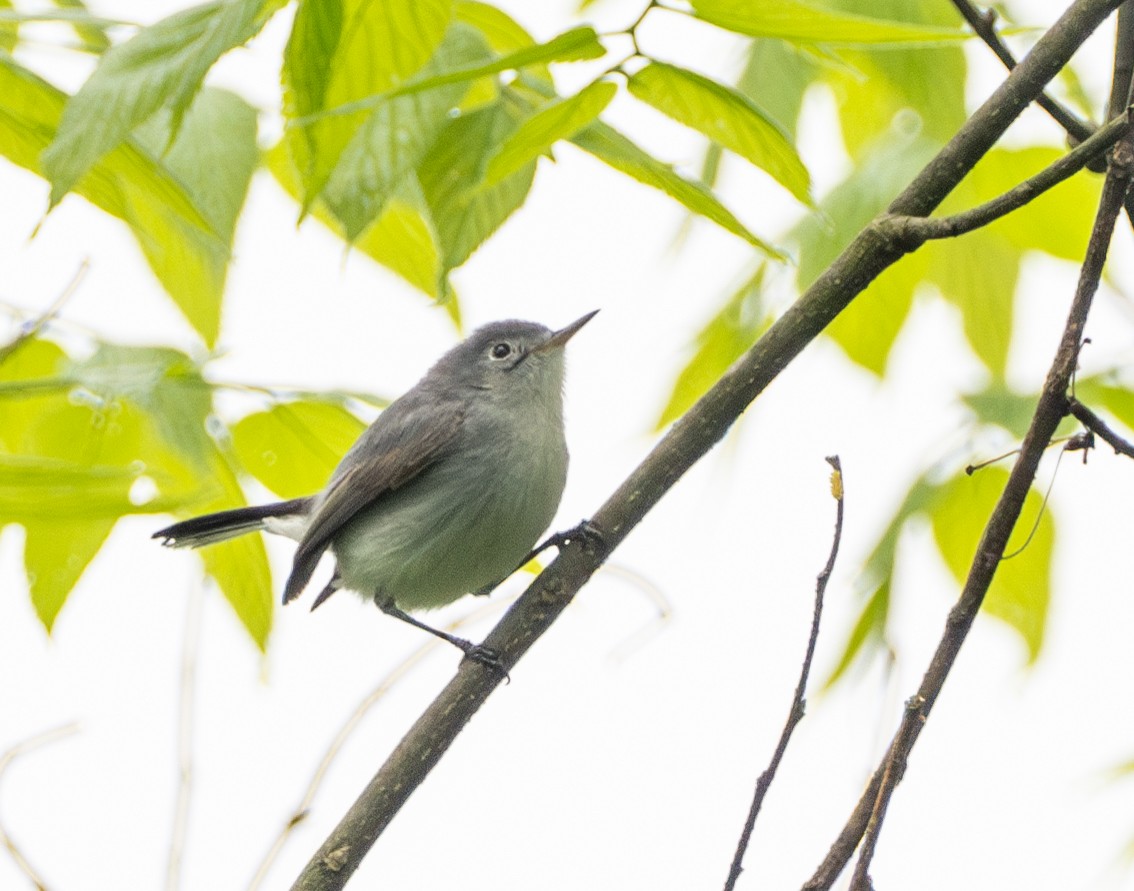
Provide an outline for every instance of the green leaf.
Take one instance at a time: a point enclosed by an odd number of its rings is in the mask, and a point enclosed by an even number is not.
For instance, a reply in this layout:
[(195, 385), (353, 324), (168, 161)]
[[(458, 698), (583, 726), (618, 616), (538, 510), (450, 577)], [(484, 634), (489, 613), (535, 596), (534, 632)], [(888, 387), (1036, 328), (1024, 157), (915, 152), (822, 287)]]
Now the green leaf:
[(611, 101), (617, 91), (616, 84), (600, 81), (591, 84), (571, 97), (553, 99), (525, 120), (515, 131), (496, 147), (487, 164), (484, 181), (488, 185), (495, 185), (548, 151), (555, 142), (571, 137), (582, 128), (592, 123)]
[(468, 81), (505, 71), (515, 71), (532, 66), (541, 66), (547, 63), (589, 60), (605, 55), (605, 51), (593, 28), (584, 26), (563, 33), (547, 43), (530, 46), (489, 62), (461, 67), (428, 76), (416, 77), (400, 86), (369, 95), (362, 99), (338, 105), (328, 104), (326, 109), (297, 120), (295, 124), (307, 126), (326, 118), (350, 115), (376, 108), (396, 97), (415, 94), (442, 86)]
[[(394, 88), (419, 71), (434, 54), (448, 30), (452, 16), (451, 0), (337, 0), (328, 6), (306, 0), (296, 24), (285, 59), (284, 81), (288, 85), (294, 109), (308, 114), (348, 105)], [(304, 210), (320, 194), (361, 125), (370, 117), (368, 108), (348, 114), (324, 116), (306, 126), (309, 162), (298, 167), (304, 186)], [(392, 130), (388, 134), (393, 151), (400, 137)]]
[(135, 509), (129, 497), (130, 488), (140, 474), (139, 467), (91, 464), (52, 457), (0, 453), (0, 525), (12, 521), (23, 523), (34, 520), (44, 523), (62, 517), (70, 516), (88, 520), (114, 519)]
[[(170, 144), (173, 123), (171, 112), (158, 112), (136, 134), (137, 141), (156, 154), (169, 145), (163, 162), (184, 186), (212, 228), (223, 240), (223, 250), (214, 239), (202, 239), (192, 230), (170, 231), (164, 239), (139, 238), (150, 264), (177, 305), (208, 345), (213, 345), (218, 337), (230, 246), (234, 237), (236, 222), (245, 200), (251, 177), (259, 163), (259, 152), (256, 142), (256, 111), (242, 99), (227, 90), (205, 88), (199, 93), (185, 115), (175, 140)], [(148, 229), (162, 229), (161, 217), (156, 213)]]
[[(322, 192), (322, 197), (332, 212), (343, 224), (348, 240), (353, 240), (377, 217), (384, 205), (423, 158), (452, 120), (451, 113), (467, 89), (467, 83), (460, 82), (411, 96), (402, 96), (380, 106), (359, 128), (342, 153)], [(458, 23), (451, 28), (434, 56), (423, 70), (425, 74), (489, 57), (490, 51), (476, 30)]]
[[(429, 209), (416, 179), (408, 177), (399, 184), (398, 189), (386, 203), (377, 221), (367, 227), (352, 244), (354, 248), (395, 272), (410, 284), (437, 300), (446, 299), (446, 306), (456, 307), (455, 296), (442, 290), (443, 277), (440, 247)], [(300, 186), (298, 174), (288, 154), (288, 148), (281, 142), (267, 152), (267, 167), (283, 188), (297, 201), (300, 197)], [(317, 203), (312, 210), (312, 216), (340, 237), (346, 239), (345, 227), (323, 206)]]
[(934, 244), (928, 252), (930, 264), (926, 275), (941, 289), (942, 295), (961, 310), (963, 328), (966, 338), (976, 354), (997, 379), (1002, 379), (1006, 369), (1013, 326), (1015, 292), (1021, 252), (992, 230), (982, 229), (942, 244)]
[(487, 159), (493, 148), (516, 129), (517, 123), (503, 103), (480, 109), (452, 120), (421, 164), (418, 173), (424, 195), (430, 209), (442, 250), (443, 275), (462, 264), (523, 202), (529, 192), (535, 173), (534, 161), (494, 186), (484, 187), (480, 185)]
[(774, 259), (784, 259), (784, 253), (753, 234), (704, 186), (680, 175), (670, 166), (654, 158), (616, 130), (598, 121), (571, 137), (572, 142), (617, 170), (647, 185), (665, 192), (689, 210), (712, 221), (746, 241)]
[(130, 133), (162, 107), (170, 110), (173, 134), (201, 85), (206, 73), (221, 55), (253, 38), (283, 0), (227, 0), (209, 3), (176, 13), (137, 33), (132, 39), (105, 52), (95, 72), (68, 102), (54, 140), (42, 156), (43, 169), (52, 182), (50, 205), (55, 206), (102, 156), (126, 140)]
[[(1050, 597), (1050, 577), (1055, 531), (1050, 511), (1041, 507), (1044, 498), (1033, 490), (1028, 493), (1020, 518), (983, 605), (986, 612), (1002, 620), (1019, 633), (1027, 648), (1029, 664), (1038, 657), (1043, 643)], [(981, 533), (1008, 480), (1008, 471), (989, 466), (971, 476), (959, 475), (942, 486), (939, 498), (930, 516), (935, 538), (945, 563), (959, 583), (963, 583), (969, 571)]]
[(90, 358), (71, 364), (70, 377), (98, 400), (98, 404), (112, 408), (126, 400), (141, 409), (154, 424), (163, 441), (182, 455), (200, 470), (204, 470), (211, 458), (214, 447), (206, 429), (206, 421), (212, 407), (212, 390), (201, 376), (199, 367), (186, 354), (170, 348), (121, 346), (102, 342)]
[[(272, 623), (273, 601), (271, 574), (263, 541), (260, 535), (246, 535), (206, 547), (199, 551), (208, 574), (214, 579), (252, 639), (261, 650), (265, 649)], [(208, 471), (213, 482), (220, 486), (220, 494), (210, 499), (199, 502), (188, 513), (195, 514), (242, 506), (246, 503), (232, 468), (219, 450), (213, 450)]]
[(768, 173), (803, 203), (811, 204), (809, 175), (788, 136), (753, 102), (740, 92), (689, 70), (658, 62), (652, 62), (629, 78), (628, 88), (635, 97), (681, 123), (700, 132), (719, 145), (734, 152)]
[[(215, 340), (218, 296), (223, 287), (229, 249), (191, 199), (184, 185), (167, 168), (130, 140), (109, 152), (84, 175), (75, 190), (100, 208), (128, 223), (164, 288), (178, 299), (209, 345)], [(0, 54), (0, 153), (19, 165), (40, 174), (39, 154), (51, 142), (67, 96)], [(232, 136), (241, 132), (239, 128), (232, 135), (216, 138), (221, 145), (232, 146)], [(201, 139), (206, 135), (193, 127)], [(240, 162), (234, 157), (232, 170)]]
[(342, 457), (367, 426), (341, 407), (324, 402), (299, 401), (276, 405), (268, 410), (247, 416), (231, 427), (233, 446), (244, 468), (272, 491), (285, 499), (309, 495), (321, 489)]
[(958, 29), (923, 26), (838, 12), (795, 0), (762, 0), (758, 4), (746, 0), (691, 0), (694, 16), (719, 27), (752, 37), (772, 37), (794, 42), (849, 45), (902, 44), (963, 40), (972, 35)]
[(68, 596), (87, 566), (100, 549), (114, 526), (115, 518), (96, 520), (88, 517), (76, 518), (60, 515), (48, 519), (22, 520), (26, 534), (24, 558), (32, 603), (37, 615), (49, 634)]
[(772, 320), (763, 297), (764, 267), (762, 263), (756, 271), (733, 295), (718, 314), (697, 334), (695, 354), (678, 376), (668, 401), (659, 418), (656, 429), (660, 430), (681, 416), (717, 382), (724, 373), (758, 338), (769, 326)]
[[(799, 287), (804, 288), (810, 285), (869, 221), (885, 208), (937, 149), (929, 140), (892, 139), (881, 149), (869, 154), (861, 164), (820, 203), (820, 212), (804, 219), (789, 236), (799, 245)], [(920, 251), (904, 257), (885, 271), (829, 326), (826, 333), (836, 341), (851, 360), (878, 375), (883, 373), (892, 347), (910, 309), (916, 288), (925, 277), (928, 262), (924, 253)]]

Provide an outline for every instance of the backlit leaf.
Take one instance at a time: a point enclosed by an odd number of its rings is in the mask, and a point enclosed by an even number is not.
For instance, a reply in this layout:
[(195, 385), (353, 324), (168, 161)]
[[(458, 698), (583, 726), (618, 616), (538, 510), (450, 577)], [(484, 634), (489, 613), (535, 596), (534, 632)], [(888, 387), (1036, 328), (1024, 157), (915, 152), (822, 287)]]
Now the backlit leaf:
[(794, 147), (784, 131), (751, 100), (738, 91), (691, 71), (659, 62), (652, 62), (631, 76), (628, 83), (629, 90), (637, 98), (683, 124), (697, 130), (719, 145), (734, 152), (768, 173), (802, 202), (810, 203), (810, 177)]
[(341, 407), (325, 402), (299, 401), (279, 404), (267, 410), (244, 417), (231, 428), (233, 446), (244, 468), (275, 493), (286, 499), (313, 494), (324, 486), (339, 461), (365, 428), (365, 424)]
[(614, 97), (617, 87), (613, 83), (602, 81), (589, 85), (573, 96), (555, 99), (538, 109), (498, 146), (488, 161), (484, 179), (486, 184), (495, 185), (548, 151), (555, 142), (569, 137), (594, 121)]

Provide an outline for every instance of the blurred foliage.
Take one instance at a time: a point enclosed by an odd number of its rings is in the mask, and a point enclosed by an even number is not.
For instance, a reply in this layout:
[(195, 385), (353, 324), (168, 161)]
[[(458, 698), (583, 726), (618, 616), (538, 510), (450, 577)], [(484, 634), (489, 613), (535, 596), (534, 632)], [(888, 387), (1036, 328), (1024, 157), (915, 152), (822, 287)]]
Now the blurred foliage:
[[(752, 248), (752, 260), (699, 335), (659, 420), (664, 426), (684, 413), (766, 329), (776, 314), (765, 287), (789, 252), (798, 258), (797, 290), (807, 286), (965, 120), (966, 68), (959, 19), (947, 5), (904, 0), (693, 0), (688, 15), (750, 41), (747, 63), (735, 84), (715, 80), (674, 60), (651, 58), (632, 25), (633, 53), (615, 54), (626, 42), (583, 23), (539, 43), (502, 9), (474, 0), (213, 0), (139, 29), (93, 16), (79, 0), (56, 0), (53, 11), (25, 11), (21, 0), (0, 0), (0, 155), (49, 181), (51, 208), (74, 192), (128, 226), (156, 277), (208, 350), (221, 336), (227, 267), (250, 179), (261, 160), (297, 208), (446, 308), (459, 327), (460, 305), (449, 278), (525, 201), (559, 145), (570, 144), (736, 236)], [(33, 605), (48, 629), (120, 516), (142, 511), (189, 515), (245, 503), (241, 482), (253, 478), (283, 498), (316, 491), (363, 426), (338, 397), (267, 393), (258, 409), (229, 425), (215, 416), (214, 387), (191, 356), (165, 347), (126, 347), (92, 340), (65, 350), (47, 327), (45, 336), (17, 334), (0, 352), (0, 525), (16, 522), (26, 530), (25, 561)], [(1081, 174), (1019, 212), (964, 238), (929, 245), (887, 270), (828, 331), (850, 360), (880, 377), (918, 293), (936, 294), (956, 306), (973, 352), (990, 373), (985, 391), (964, 395), (975, 427), (997, 425), (1018, 436), (1034, 399), (1010, 392), (1003, 380), (1013, 332), (1013, 297), (1022, 257), (1033, 250), (1074, 261), (1082, 250), (1099, 185)], [(927, 518), (945, 563), (960, 579), (1003, 476), (999, 469), (939, 481), (929, 469), (910, 489), (866, 565), (862, 615), (849, 636), (836, 677), (862, 655), (884, 647), (901, 531), (915, 517)], [(987, 609), (1019, 632), (1033, 660), (1041, 649), (1046, 618), (1054, 520), (1029, 500), (1028, 515), (1040, 517), (1029, 547), (999, 573)], [(255, 109), (230, 92), (203, 85), (213, 65), (290, 5), (295, 13), (280, 65), (283, 99), (280, 109)], [(259, 647), (271, 628), (271, 581), (261, 539), (248, 536), (202, 550), (204, 564)], [(619, 92), (706, 139), (704, 176), (692, 178), (603, 119)], [(786, 233), (758, 233), (713, 190), (724, 159), (760, 169), (797, 204), (802, 219)], [(95, 71), (72, 97), (20, 61), (25, 23), (45, 19), (66, 23), (80, 51), (98, 55)], [(801, 109), (813, 89), (828, 90), (837, 111), (826, 132), (844, 145), (849, 162), (844, 179), (820, 196), (795, 143)], [(997, 196), (1059, 155), (1048, 146), (993, 150), (948, 201), (944, 213)], [(1134, 424), (1134, 402), (1121, 385), (1087, 381), (1100, 406)], [(558, 92), (552, 66), (597, 61), (595, 77), (568, 94)], [(268, 112), (282, 118), (284, 136), (262, 152), (257, 117)], [(643, 0), (643, 17), (676, 15)], [(1089, 101), (1067, 74), (1076, 101)]]

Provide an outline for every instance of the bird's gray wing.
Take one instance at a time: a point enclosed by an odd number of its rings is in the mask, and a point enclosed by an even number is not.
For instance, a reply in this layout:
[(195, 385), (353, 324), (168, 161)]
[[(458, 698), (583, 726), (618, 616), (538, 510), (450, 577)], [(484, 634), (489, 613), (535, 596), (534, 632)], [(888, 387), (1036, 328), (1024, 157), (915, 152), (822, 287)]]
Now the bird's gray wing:
[(391, 405), (364, 434), (344, 459), (332, 477), (325, 496), (313, 515), (295, 554), (292, 571), (285, 587), (283, 602), (288, 603), (301, 593), (310, 579), (322, 555), (338, 531), (359, 512), (412, 480), (436, 462), (456, 438), (464, 421), (465, 409), (459, 401), (423, 401)]

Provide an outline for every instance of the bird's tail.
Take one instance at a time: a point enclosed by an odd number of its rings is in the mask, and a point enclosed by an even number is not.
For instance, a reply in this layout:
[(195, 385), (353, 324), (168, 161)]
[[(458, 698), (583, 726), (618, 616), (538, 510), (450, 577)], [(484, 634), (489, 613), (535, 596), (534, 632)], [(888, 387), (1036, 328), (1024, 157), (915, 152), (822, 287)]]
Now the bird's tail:
[(288, 519), (301, 520), (309, 513), (312, 498), (301, 498), (288, 501), (258, 506), (244, 507), (208, 514), (179, 522), (154, 533), (152, 537), (163, 539), (162, 544), (171, 547), (197, 547), (227, 540), (249, 532), (284, 524)]

